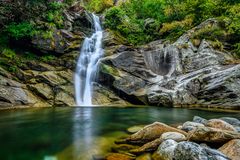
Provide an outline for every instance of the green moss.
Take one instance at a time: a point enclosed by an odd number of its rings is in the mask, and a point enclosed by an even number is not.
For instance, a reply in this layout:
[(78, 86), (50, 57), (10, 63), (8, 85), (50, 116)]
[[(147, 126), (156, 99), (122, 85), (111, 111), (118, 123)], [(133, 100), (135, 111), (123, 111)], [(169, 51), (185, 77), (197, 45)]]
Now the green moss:
[(111, 75), (115, 77), (119, 77), (119, 73), (118, 70), (108, 65), (103, 64), (101, 63), (100, 67), (100, 71), (107, 74)]
[(16, 56), (16, 55), (15, 51), (14, 51), (10, 49), (7, 48), (3, 50), (2, 53), (3, 56), (10, 59), (14, 59)]

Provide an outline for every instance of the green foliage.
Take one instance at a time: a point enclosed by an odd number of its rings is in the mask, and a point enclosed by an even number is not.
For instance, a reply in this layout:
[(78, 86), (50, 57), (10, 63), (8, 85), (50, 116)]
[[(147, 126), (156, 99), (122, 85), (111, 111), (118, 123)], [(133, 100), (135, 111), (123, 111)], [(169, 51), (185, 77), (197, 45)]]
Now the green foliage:
[(17, 40), (22, 39), (20, 38), (31, 37), (34, 31), (34, 27), (31, 23), (27, 22), (22, 22), (20, 23), (12, 23), (6, 27), (6, 32), (8, 33), (9, 37), (11, 37)]
[[(187, 30), (199, 24), (209, 18), (220, 17), (225, 17), (229, 23), (225, 26), (229, 29), (221, 28), (206, 28), (202, 30), (195, 34), (195, 38), (205, 38), (214, 41), (217, 39), (220, 40), (225, 40), (227, 34), (231, 33), (235, 39), (236, 42), (237, 36), (240, 37), (240, 7), (239, 0), (235, 1), (231, 0), (197, 0), (193, 1), (185, 0), (130, 0), (120, 6), (109, 9), (105, 12), (105, 27), (119, 32), (127, 39), (129, 43), (136, 44), (141, 44), (146, 43), (152, 40), (159, 39), (166, 39), (175, 40), (180, 36)], [(152, 27), (149, 27), (146, 23), (148, 18), (153, 20)], [(223, 38), (220, 37), (223, 35)]]
[(7, 48), (3, 50), (2, 53), (3, 56), (10, 59), (14, 59), (16, 57), (16, 53), (12, 50)]
[(238, 57), (240, 58), (240, 43), (237, 43), (234, 45), (235, 49), (236, 50), (234, 50)]
[(39, 59), (44, 62), (48, 62), (53, 60), (57, 58), (56, 57), (52, 55), (47, 55), (43, 56)]
[(118, 26), (122, 24), (125, 14), (125, 12), (121, 9), (117, 7), (114, 7), (110, 9), (106, 12), (105, 19), (106, 19), (104, 23), (104, 25), (111, 29), (117, 29)]
[(92, 0), (88, 2), (87, 7), (88, 9), (94, 12), (97, 12), (98, 13), (103, 11), (108, 8), (112, 7), (114, 4), (113, 5), (113, 0)]

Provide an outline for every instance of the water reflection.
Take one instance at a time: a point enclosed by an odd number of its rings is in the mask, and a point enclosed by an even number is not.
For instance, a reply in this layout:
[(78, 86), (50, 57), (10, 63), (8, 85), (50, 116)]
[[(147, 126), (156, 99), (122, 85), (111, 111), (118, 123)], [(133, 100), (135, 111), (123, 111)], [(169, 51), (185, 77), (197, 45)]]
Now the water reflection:
[(93, 140), (92, 129), (93, 129), (92, 122), (92, 108), (87, 108), (83, 110), (82, 108), (76, 108), (74, 112), (73, 113), (73, 140), (72, 140), (74, 145), (73, 156), (74, 160), (77, 160), (81, 158), (81, 156), (80, 154), (82, 150), (88, 150), (87, 146), (91, 146), (92, 142), (93, 144)]

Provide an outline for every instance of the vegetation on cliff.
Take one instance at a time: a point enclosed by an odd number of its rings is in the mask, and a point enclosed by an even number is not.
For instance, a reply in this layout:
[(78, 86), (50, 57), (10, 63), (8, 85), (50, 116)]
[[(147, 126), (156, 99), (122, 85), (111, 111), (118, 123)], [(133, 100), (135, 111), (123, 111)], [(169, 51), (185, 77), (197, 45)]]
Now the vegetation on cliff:
[[(231, 51), (240, 55), (240, 0), (198, 0), (194, 1), (182, 0), (129, 0), (125, 1), (105, 0), (83, 0), (84, 4), (87, 9), (93, 12), (102, 13), (104, 16), (104, 25), (106, 29), (112, 30), (119, 35), (127, 39), (127, 43), (135, 45), (144, 44), (159, 39), (174, 41), (185, 32), (209, 18), (217, 18), (220, 26), (203, 28), (194, 34), (193, 41), (196, 42), (201, 39), (206, 39), (212, 42), (213, 46), (218, 49)], [(0, 1), (0, 65), (7, 66), (8, 71), (15, 71), (23, 59), (36, 59), (47, 61), (55, 57), (50, 53), (41, 53), (39, 58), (38, 52), (29, 50), (32, 38), (38, 36), (47, 39), (54, 39), (54, 31), (64, 28), (64, 13), (65, 9), (78, 0), (23, 0), (9, 1)]]
[(143, 44), (158, 39), (166, 39), (171, 41), (175, 40), (184, 33), (191, 28), (210, 18), (215, 18), (219, 19), (220, 27), (212, 28), (205, 28), (200, 31), (202, 32), (196, 33), (195, 39), (202, 38), (208, 39), (214, 42), (218, 42), (229, 45), (229, 49), (236, 52), (240, 55), (240, 15), (240, 0), (198, 0), (194, 1), (182, 0), (144, 0), (140, 1), (136, 0), (129, 0), (129, 1), (119, 6), (113, 7), (105, 11), (105, 27), (117, 31), (122, 35), (127, 38), (128, 42), (132, 44)]

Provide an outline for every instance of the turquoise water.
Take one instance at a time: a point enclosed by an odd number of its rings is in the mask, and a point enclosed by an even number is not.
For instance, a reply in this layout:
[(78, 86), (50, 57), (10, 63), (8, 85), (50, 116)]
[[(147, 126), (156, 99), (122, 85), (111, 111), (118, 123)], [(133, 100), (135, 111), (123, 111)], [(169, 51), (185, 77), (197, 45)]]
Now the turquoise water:
[(196, 110), (165, 108), (99, 108), (92, 108), (88, 107), (82, 108), (69, 108), (52, 108), (30, 109), (26, 109), (10, 111), (0, 111), (0, 160), (84, 160), (91, 159), (92, 155), (103, 153), (110, 150), (109, 147), (113, 142), (115, 138), (126, 134), (124, 131), (130, 126), (142, 124), (148, 124), (156, 121), (160, 121), (169, 124), (181, 123), (188, 120), (192, 120), (193, 116), (196, 115), (206, 118), (216, 118), (226, 116), (240, 118), (240, 113), (229, 113), (213, 112)]

